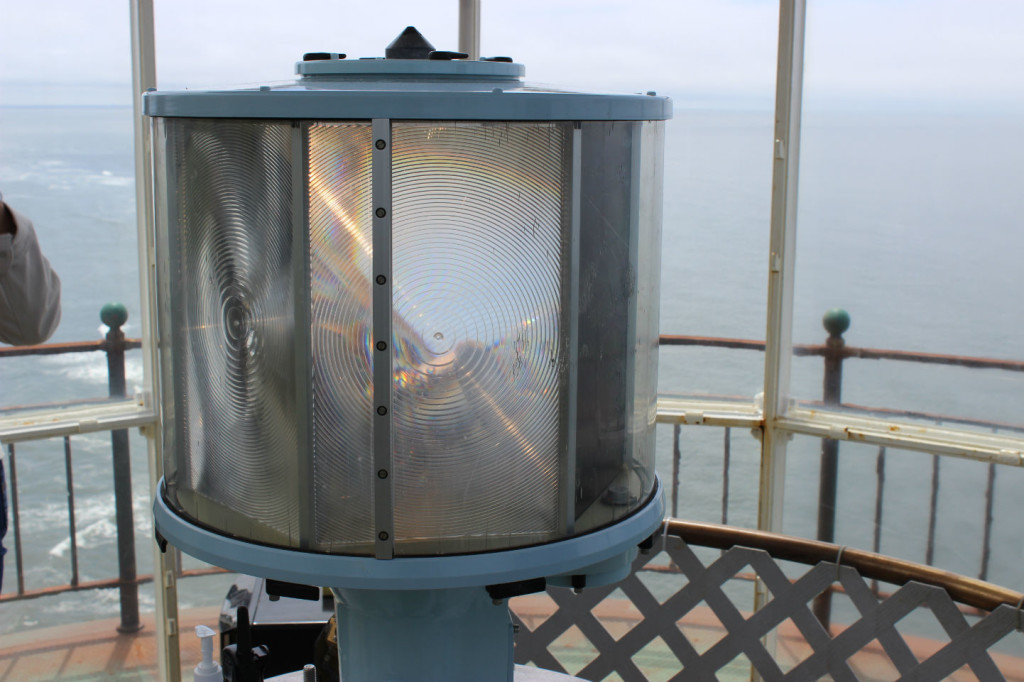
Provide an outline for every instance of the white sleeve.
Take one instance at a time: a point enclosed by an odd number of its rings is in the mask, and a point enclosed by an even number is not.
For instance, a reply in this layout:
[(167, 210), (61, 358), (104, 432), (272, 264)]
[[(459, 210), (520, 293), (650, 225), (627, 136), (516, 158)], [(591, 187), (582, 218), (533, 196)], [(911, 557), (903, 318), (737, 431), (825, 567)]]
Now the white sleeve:
[[(41, 251), (31, 221), (6, 206), (14, 220), (15, 234), (0, 234), (0, 341), (10, 344), (23, 345), (42, 343), (52, 335), (60, 320), (60, 280)], [(5, 205), (0, 198), (0, 211), (5, 210)]]

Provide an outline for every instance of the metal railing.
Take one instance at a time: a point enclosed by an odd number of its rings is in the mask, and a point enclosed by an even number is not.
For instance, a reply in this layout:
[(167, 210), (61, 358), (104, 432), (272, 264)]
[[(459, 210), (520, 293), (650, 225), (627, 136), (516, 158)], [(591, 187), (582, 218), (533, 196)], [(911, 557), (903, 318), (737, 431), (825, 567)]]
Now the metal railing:
[[(127, 430), (111, 431), (112, 447), (113, 483), (117, 529), (118, 563), (118, 577), (116, 581), (96, 581), (83, 585), (79, 577), (71, 439), (64, 437), (64, 457), (69, 524), (71, 579), (67, 585), (26, 592), (22, 546), (21, 515), (18, 482), (16, 448), (12, 442), (7, 449), (11, 492), (10, 496), (14, 539), (17, 595), (1, 595), (0, 599), (30, 598), (76, 590), (117, 586), (120, 594), (120, 623), (117, 629), (122, 632), (137, 632), (140, 628), (133, 511), (132, 505), (130, 449)], [(122, 399), (126, 394), (125, 369), (125, 350), (142, 347), (140, 340), (127, 340), (121, 328), (127, 319), (127, 311), (122, 304), (108, 304), (101, 310), (101, 320), (110, 328), (103, 341), (0, 348), (0, 358), (6, 357), (96, 351), (106, 353), (109, 397)]]
[[(0, 594), (0, 603), (46, 597), (77, 591), (118, 588), (120, 621), (117, 630), (123, 633), (136, 632), (142, 627), (139, 614), (138, 586), (153, 581), (152, 574), (139, 575), (137, 571), (131, 477), (131, 458), (128, 430), (115, 428), (111, 432), (111, 454), (116, 530), (118, 577), (81, 582), (78, 551), (72, 441), (70, 436), (63, 436), (64, 470), (67, 497), (70, 582), (34, 589), (26, 589), (22, 530), (21, 525), (22, 513), (18, 479), (17, 451), (15, 443), (8, 444), (6, 450), (10, 491), (9, 495), (16, 591)], [(104, 352), (107, 360), (108, 392), (109, 398), (125, 398), (126, 392), (125, 351), (141, 348), (141, 340), (125, 338), (122, 327), (127, 320), (127, 311), (122, 304), (107, 304), (101, 311), (100, 318), (109, 328), (105, 338), (99, 341), (0, 347), (0, 358), (52, 355), (88, 352)], [(178, 570), (179, 576), (186, 577), (223, 572), (222, 568)]]
[[(132, 512), (130, 456), (126, 430), (111, 431), (119, 571), (117, 578), (81, 582), (79, 574), (71, 438), (63, 437), (70, 545), (70, 582), (29, 591), (25, 589), (22, 551), (21, 512), (18, 490), (16, 449), (12, 443), (8, 447), (11, 510), (17, 592), (0, 595), (0, 601), (28, 599), (74, 591), (118, 587), (121, 600), (121, 631), (130, 632), (139, 628), (137, 587), (153, 579), (151, 575), (137, 575)], [(849, 318), (842, 311), (829, 311), (824, 320), (829, 335), (824, 344), (794, 346), (795, 355), (823, 357), (824, 364), (822, 405), (850, 407), (841, 403), (843, 361), (850, 358), (881, 359), (1024, 372), (1024, 362), (936, 354), (847, 347), (842, 337), (849, 325)], [(127, 316), (123, 306), (106, 306), (100, 315), (110, 329), (102, 341), (0, 348), (0, 360), (7, 357), (102, 351), (107, 355), (109, 396), (125, 396), (125, 352), (142, 346), (139, 340), (125, 338), (122, 328)], [(822, 438), (817, 537), (825, 543), (834, 539), (838, 441)], [(663, 346), (691, 346), (764, 351), (764, 341), (690, 336), (662, 335), (660, 341)], [(991, 551), (993, 496), (999, 467), (990, 462), (985, 497), (982, 550), (979, 579), (987, 578)], [(879, 552), (882, 521), (886, 450), (881, 446), (876, 459), (876, 483), (873, 551)], [(934, 555), (941, 456), (934, 455), (928, 537), (925, 562), (931, 565)], [(730, 489), (731, 429), (726, 426), (723, 437), (721, 522), (727, 525)], [(673, 517), (678, 515), (681, 456), (681, 426), (674, 424), (671, 508)], [(1019, 426), (891, 409), (888, 413), (911, 418), (938, 418), (945, 422), (1024, 430)], [(830, 618), (827, 592), (815, 605), (815, 613), (826, 627)], [(222, 571), (216, 568), (181, 571), (182, 576), (202, 575)], [(885, 412), (874, 407), (872, 412)]]
[[(987, 580), (991, 561), (994, 514), (994, 496), (999, 467), (994, 463), (988, 463), (984, 494), (980, 507), (979, 516), (982, 532), (977, 575), (978, 580)], [(875, 480), (872, 523), (873, 529), (871, 551), (880, 553), (884, 520), (884, 496), (885, 492), (887, 451), (886, 447), (879, 447), (875, 459)], [(924, 565), (934, 566), (938, 520), (938, 505), (940, 486), (940, 471), (941, 455), (932, 455), (932, 471), (928, 501), (928, 524), (923, 559)], [(720, 524), (729, 525), (730, 475), (733, 429), (724, 426), (721, 468), (722, 482)], [(673, 476), (669, 507), (672, 518), (679, 518), (679, 490), (680, 470), (685, 467), (682, 450), (682, 426), (674, 423), (672, 440)], [(815, 604), (815, 613), (826, 627), (830, 621), (830, 593), (824, 593)], [(823, 504), (819, 498), (819, 517), (823, 516), (834, 525), (835, 499), (830, 508), (827, 501)], [(828, 452), (832, 449), (823, 444), (823, 451)], [(828, 443), (838, 445), (837, 441), (832, 440)]]
[[(994, 430), (1024, 431), (1023, 425), (897, 409), (844, 404), (841, 399), (844, 361), (851, 358), (885, 360), (1020, 372), (1024, 372), (1024, 361), (1007, 360), (954, 355), (853, 347), (846, 346), (843, 335), (850, 327), (850, 317), (843, 309), (832, 309), (823, 315), (823, 325), (828, 334), (824, 344), (816, 345), (793, 345), (794, 355), (802, 357), (820, 357), (824, 360), (822, 400), (814, 405), (849, 408), (894, 417), (931, 420), (942, 423), (985, 427)], [(837, 502), (839, 440), (823, 438), (821, 442), (817, 529), (816, 539), (831, 543), (835, 538), (835, 525)], [(982, 580), (987, 580), (991, 553), (994, 493), (998, 471), (997, 463), (989, 461), (984, 501), (982, 548), (978, 576)], [(661, 335), (661, 346), (689, 346), (764, 351), (765, 342), (742, 339), (672, 335)], [(928, 566), (934, 563), (942, 455), (932, 455), (927, 538), (924, 561)], [(873, 552), (880, 550), (886, 463), (886, 447), (880, 446), (876, 458)], [(731, 429), (725, 426), (722, 465), (723, 485), (721, 523), (728, 523), (729, 473), (731, 454)], [(676, 423), (673, 427), (673, 465), (672, 516), (678, 516), (678, 482), (681, 463), (681, 425)], [(826, 628), (830, 620), (831, 591), (826, 591), (815, 600), (814, 613)]]

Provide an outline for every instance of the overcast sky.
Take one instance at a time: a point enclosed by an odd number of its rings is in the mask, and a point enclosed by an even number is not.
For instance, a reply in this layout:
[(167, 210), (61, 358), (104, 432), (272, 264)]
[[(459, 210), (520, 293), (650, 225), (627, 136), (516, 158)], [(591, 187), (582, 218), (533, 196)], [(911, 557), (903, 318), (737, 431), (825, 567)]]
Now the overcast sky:
[[(508, 55), (525, 64), (529, 81), (621, 91), (654, 91), (672, 96), (680, 107), (718, 99), (770, 103), (773, 91), (778, 2), (764, 0), (483, 0), (482, 50), (485, 55)], [(866, 100), (885, 98), (979, 102), (988, 107), (1024, 106), (1024, 0), (809, 0), (806, 93), (807, 101)], [(155, 0), (158, 83), (161, 90), (273, 82), (292, 78), (295, 61), (306, 51), (342, 51), (351, 57), (382, 56), (385, 46), (408, 24), (416, 25), (438, 49), (457, 49), (457, 0), (308, 0), (304, 2), (272, 0)], [(0, 0), (0, 104), (128, 103), (131, 99), (128, 0)]]

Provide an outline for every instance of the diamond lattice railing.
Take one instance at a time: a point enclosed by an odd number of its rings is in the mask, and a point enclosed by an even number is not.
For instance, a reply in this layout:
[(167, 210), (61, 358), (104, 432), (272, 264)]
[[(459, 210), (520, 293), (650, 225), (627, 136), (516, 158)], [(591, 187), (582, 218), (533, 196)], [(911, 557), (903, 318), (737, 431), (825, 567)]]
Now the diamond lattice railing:
[[(869, 579), (852, 567), (823, 561), (811, 566), (795, 565), (804, 572), (794, 577), (791, 562), (784, 568), (766, 551), (737, 546), (712, 555), (705, 564), (697, 555), (700, 550), (668, 534), (662, 552), (637, 558), (630, 576), (619, 584), (585, 589), (578, 595), (567, 589), (551, 589), (539, 602), (536, 596), (518, 598), (512, 601), (513, 618), (517, 625), (516, 662), (567, 673), (589, 680), (714, 680), (729, 677), (748, 679), (751, 666), (765, 680), (810, 680), (828, 677), (839, 681), (872, 679), (931, 680), (951, 679), (1024, 680), (1024, 659), (991, 651), (992, 647), (1019, 628), (1020, 611), (1007, 603), (979, 616), (968, 616), (942, 587), (911, 581), (880, 597), (871, 588)], [(849, 622), (827, 632), (811, 611), (814, 597), (831, 588), (844, 595), (853, 608)], [(736, 578), (754, 573), (771, 595), (762, 609), (753, 613), (734, 602)], [(905, 617), (927, 611), (936, 625), (929, 637), (902, 635), (898, 626)]]

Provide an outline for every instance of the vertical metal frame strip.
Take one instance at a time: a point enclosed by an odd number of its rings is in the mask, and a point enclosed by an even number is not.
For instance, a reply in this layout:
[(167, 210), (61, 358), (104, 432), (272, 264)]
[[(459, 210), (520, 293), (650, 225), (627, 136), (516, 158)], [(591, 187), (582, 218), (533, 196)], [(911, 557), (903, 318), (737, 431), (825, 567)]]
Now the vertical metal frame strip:
[[(782, 531), (787, 432), (777, 428), (777, 421), (786, 415), (789, 400), (794, 288), (799, 147), (801, 119), (804, 34), (806, 0), (780, 0), (772, 195), (764, 382), (763, 430), (758, 505), (758, 529), (778, 532)], [(755, 609), (761, 608), (771, 598), (764, 585), (758, 581), (755, 597)]]
[[(157, 438), (162, 455), (165, 447), (172, 448), (177, 444), (185, 445), (182, 416), (186, 414), (184, 403), (186, 393), (178, 383), (183, 375), (179, 368), (182, 345), (175, 343), (175, 330), (183, 327), (174, 318), (181, 313), (181, 308), (168, 305), (171, 300), (184, 301), (184, 283), (182, 278), (171, 275), (181, 271), (181, 255), (180, 232), (172, 227), (181, 223), (179, 204), (173, 198), (179, 195), (178, 173), (167, 167), (172, 156), (167, 152), (160, 160), (165, 174), (165, 194), (153, 200), (163, 199), (165, 216), (154, 216), (155, 247), (162, 253), (166, 266), (161, 265), (157, 272), (157, 305), (154, 309), (156, 316), (153, 333), (158, 336), (153, 340), (160, 343), (161, 381), (160, 423)], [(160, 119), (152, 125), (163, 133), (164, 143), (171, 135), (178, 137), (185, 133), (176, 119)], [(177, 460), (176, 469), (179, 479), (192, 480), (193, 457), (186, 461)], [(157, 478), (169, 474), (161, 455)], [(169, 441), (166, 430), (169, 426), (173, 431), (173, 441)], [(179, 155), (175, 153), (172, 157), (176, 163), (180, 163)], [(171, 453), (172, 461), (177, 458)]]
[(393, 359), (392, 310), (393, 306), (392, 285), (392, 176), (391, 121), (387, 119), (372, 119), (372, 199), (373, 209), (372, 246), (373, 292), (372, 296), (373, 392), (373, 431), (375, 555), (379, 559), (389, 559), (394, 557), (394, 526), (392, 448), (392, 387)]
[[(640, 252), (640, 217), (642, 160), (642, 124), (638, 122), (629, 122), (624, 125), (630, 126), (629, 207), (629, 231), (628, 257), (631, 293), (628, 303), (628, 314), (626, 326), (627, 353), (626, 362), (626, 405), (626, 436), (624, 445), (629, 461), (634, 457), (636, 446), (637, 419), (638, 409), (636, 391), (636, 365), (639, 304)], [(646, 415), (647, 409), (646, 403), (642, 412)], [(624, 469), (628, 463), (623, 462)]]
[(563, 297), (563, 305), (567, 305), (568, 310), (563, 312), (562, 318), (567, 324), (567, 402), (565, 440), (566, 446), (565, 456), (561, 458), (559, 476), (559, 510), (565, 521), (559, 523), (561, 535), (572, 535), (575, 531), (576, 450), (579, 329), (580, 230), (582, 167), (582, 131), (580, 122), (574, 122), (571, 129), (565, 137), (568, 146), (569, 179), (568, 196), (569, 207), (568, 224), (568, 276), (563, 278), (563, 284), (568, 290), (568, 295)]
[(480, 0), (460, 0), (459, 4), (458, 39), (459, 51), (468, 54), (469, 60), (478, 60), (480, 55), (481, 7)]
[(309, 124), (294, 120), (291, 125), (292, 219), (291, 259), (293, 280), (294, 322), (293, 350), (295, 361), (296, 421), (297, 456), (296, 467), (298, 530), (298, 546), (302, 549), (311, 549), (316, 543), (314, 523), (316, 502), (312, 463), (313, 452), (312, 359), (312, 324), (310, 270), (310, 241), (308, 225)]
[[(140, 295), (140, 323), (143, 339), (143, 381), (146, 388), (145, 404), (155, 406), (157, 415), (162, 415), (162, 393), (160, 383), (158, 341), (154, 220), (152, 126), (145, 121), (142, 111), (142, 94), (157, 85), (156, 74), (153, 0), (131, 0), (129, 4), (131, 39), (137, 236)], [(162, 682), (180, 679), (181, 673), (176, 575), (173, 563), (173, 552), (163, 552), (153, 543), (155, 584), (154, 597), (157, 648), (158, 678)], [(163, 418), (159, 416), (154, 428), (143, 430), (147, 441), (150, 497), (159, 495), (159, 481), (163, 472)]]
[(788, 434), (777, 430), (776, 421), (786, 413), (789, 401), (795, 262), (797, 202), (805, 6), (804, 0), (780, 0), (780, 12), (771, 219), (764, 388), (764, 425), (758, 518), (758, 529), (780, 532), (782, 527), (783, 487), (785, 468), (785, 445)]

